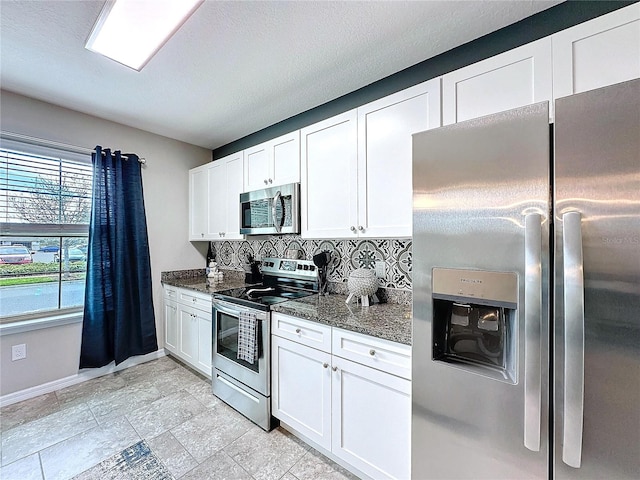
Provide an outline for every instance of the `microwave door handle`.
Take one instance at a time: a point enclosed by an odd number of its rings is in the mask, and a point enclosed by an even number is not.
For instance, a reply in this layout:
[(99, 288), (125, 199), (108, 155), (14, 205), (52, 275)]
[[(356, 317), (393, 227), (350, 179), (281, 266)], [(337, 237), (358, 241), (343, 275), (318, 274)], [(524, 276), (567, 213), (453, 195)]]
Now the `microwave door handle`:
[[(279, 232), (280, 234), (282, 225), (279, 219), (278, 220), (276, 219), (277, 209), (277, 205), (281, 197), (281, 192), (277, 191), (272, 201), (272, 216), (275, 229), (278, 234)], [(284, 210), (283, 212), (283, 221), (284, 219)]]

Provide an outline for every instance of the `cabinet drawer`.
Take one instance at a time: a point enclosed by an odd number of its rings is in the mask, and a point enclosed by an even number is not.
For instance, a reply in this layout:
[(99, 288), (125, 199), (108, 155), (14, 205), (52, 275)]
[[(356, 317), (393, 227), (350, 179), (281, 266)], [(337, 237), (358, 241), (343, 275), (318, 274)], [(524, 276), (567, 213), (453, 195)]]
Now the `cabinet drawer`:
[(165, 300), (170, 300), (177, 301), (177, 288), (172, 286), (164, 285), (163, 288), (163, 296)]
[(190, 290), (178, 289), (178, 302), (183, 304), (192, 306), (201, 310), (211, 311), (212, 304), (212, 300), (210, 295), (204, 294), (200, 294), (196, 292)]
[(406, 345), (357, 333), (334, 328), (332, 336), (332, 354), (383, 371), (411, 380), (411, 347)]
[(314, 322), (278, 313), (274, 313), (272, 317), (272, 332), (273, 334), (316, 349), (329, 353), (331, 352), (331, 327)]

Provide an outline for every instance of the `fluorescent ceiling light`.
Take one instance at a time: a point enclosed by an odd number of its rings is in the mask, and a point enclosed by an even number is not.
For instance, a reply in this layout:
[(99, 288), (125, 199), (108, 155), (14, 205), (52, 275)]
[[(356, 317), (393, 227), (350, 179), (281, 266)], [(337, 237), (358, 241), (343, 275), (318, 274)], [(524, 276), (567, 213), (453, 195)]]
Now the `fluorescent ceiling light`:
[(85, 47), (90, 50), (103, 55), (138, 71), (142, 69), (150, 59), (180, 27), (195, 10), (202, 4), (204, 0), (109, 0), (105, 5), (86, 43)]

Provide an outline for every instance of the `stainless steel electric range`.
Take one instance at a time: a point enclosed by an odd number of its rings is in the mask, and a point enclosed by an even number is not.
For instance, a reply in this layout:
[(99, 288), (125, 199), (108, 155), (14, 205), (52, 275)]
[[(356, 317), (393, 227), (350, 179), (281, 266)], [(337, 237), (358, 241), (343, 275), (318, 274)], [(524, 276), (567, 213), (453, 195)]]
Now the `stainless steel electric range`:
[[(318, 293), (318, 269), (311, 261), (274, 258), (264, 258), (262, 264), (263, 280), (261, 284), (218, 292), (213, 295), (212, 368), (212, 386), (214, 394), (268, 432), (275, 426), (271, 413), (271, 327), (270, 314), (272, 305)], [(246, 359), (247, 341), (252, 342), (255, 337), (256, 353), (248, 360)], [(256, 328), (247, 336), (247, 321)]]

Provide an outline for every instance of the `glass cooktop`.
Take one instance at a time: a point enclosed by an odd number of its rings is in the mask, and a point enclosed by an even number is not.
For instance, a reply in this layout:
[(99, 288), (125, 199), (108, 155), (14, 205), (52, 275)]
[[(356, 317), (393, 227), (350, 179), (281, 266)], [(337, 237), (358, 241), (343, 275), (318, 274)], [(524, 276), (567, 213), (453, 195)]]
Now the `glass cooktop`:
[(279, 286), (271, 286), (256, 285), (248, 287), (231, 289), (217, 292), (214, 295), (215, 298), (257, 309), (264, 310), (269, 310), (271, 305), (277, 304), (286, 301), (309, 296), (314, 294), (314, 292), (302, 290), (291, 289)]

